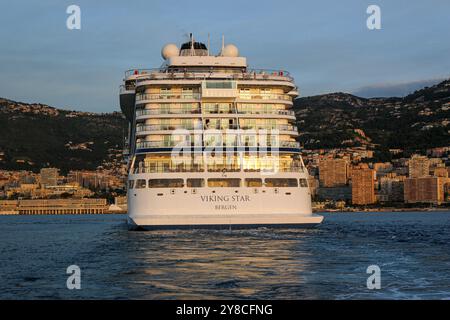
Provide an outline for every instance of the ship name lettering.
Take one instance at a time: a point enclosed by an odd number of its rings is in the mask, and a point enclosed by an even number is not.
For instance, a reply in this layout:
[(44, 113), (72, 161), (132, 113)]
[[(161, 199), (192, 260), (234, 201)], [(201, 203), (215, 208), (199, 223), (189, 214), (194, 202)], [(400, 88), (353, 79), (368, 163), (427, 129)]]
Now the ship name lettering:
[(249, 195), (235, 195), (231, 196), (227, 195), (203, 195), (201, 196), (200, 197), (202, 202), (247, 202), (251, 201)]

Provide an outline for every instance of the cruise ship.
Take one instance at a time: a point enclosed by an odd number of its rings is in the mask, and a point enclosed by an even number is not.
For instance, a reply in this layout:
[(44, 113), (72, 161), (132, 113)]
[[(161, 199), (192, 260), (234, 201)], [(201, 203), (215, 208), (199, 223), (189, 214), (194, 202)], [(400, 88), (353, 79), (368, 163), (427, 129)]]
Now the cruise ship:
[(129, 123), (124, 153), (128, 161), (128, 224), (130, 229), (201, 228), (288, 227), (308, 227), (320, 224), (324, 217), (312, 213), (310, 190), (308, 186), (308, 173), (302, 160), (300, 146), (296, 139), (299, 133), (295, 123), (295, 114), (292, 109), (293, 99), (300, 94), (290, 73), (280, 70), (250, 69), (246, 58), (241, 56), (237, 47), (222, 40), (221, 51), (215, 55), (210, 52), (209, 45), (196, 41), (191, 35), (188, 41), (179, 47), (174, 44), (165, 44), (161, 53), (164, 61), (161, 67), (152, 69), (132, 69), (126, 72), (120, 91), (120, 106)]

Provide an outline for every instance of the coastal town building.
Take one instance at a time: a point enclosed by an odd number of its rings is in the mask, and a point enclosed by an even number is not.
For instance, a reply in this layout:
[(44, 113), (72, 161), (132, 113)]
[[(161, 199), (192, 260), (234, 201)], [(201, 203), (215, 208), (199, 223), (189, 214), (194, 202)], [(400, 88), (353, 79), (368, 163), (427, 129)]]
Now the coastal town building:
[(319, 175), (320, 183), (321, 187), (325, 187), (327, 188), (332, 187), (343, 186), (348, 183), (348, 171), (349, 165), (348, 160), (344, 159), (333, 159), (327, 158), (319, 161)]
[(40, 182), (41, 186), (45, 187), (48, 186), (56, 186), (58, 182), (59, 172), (60, 171), (56, 168), (42, 168), (40, 171)]
[(376, 202), (375, 192), (374, 188), (375, 184), (375, 170), (371, 169), (366, 165), (362, 165), (352, 168), (351, 172), (352, 184), (352, 203), (358, 205), (365, 205), (372, 204)]
[(408, 165), (409, 171), (409, 177), (412, 178), (419, 178), (429, 176), (430, 166), (430, 161), (426, 156), (414, 155), (413, 155), (409, 161)]
[(19, 213), (24, 215), (45, 214), (103, 214), (108, 212), (108, 207), (106, 199), (49, 199), (45, 200), (19, 200), (17, 209)]
[(379, 178), (379, 192), (377, 197), (380, 202), (404, 202), (404, 184), (405, 176), (398, 176), (394, 173), (391, 173)]
[(438, 177), (448, 178), (449, 176), (449, 168), (443, 167), (438, 167), (433, 170), (433, 176)]
[(48, 199), (42, 200), (0, 200), (0, 214), (4, 215), (7, 214), (35, 215), (50, 214), (102, 214), (109, 213), (106, 199)]
[(404, 189), (404, 198), (406, 203), (427, 203), (434, 204), (438, 205), (445, 201), (444, 194), (444, 185), (448, 182), (448, 178), (436, 177), (422, 177), (420, 178), (409, 178), (405, 180)]

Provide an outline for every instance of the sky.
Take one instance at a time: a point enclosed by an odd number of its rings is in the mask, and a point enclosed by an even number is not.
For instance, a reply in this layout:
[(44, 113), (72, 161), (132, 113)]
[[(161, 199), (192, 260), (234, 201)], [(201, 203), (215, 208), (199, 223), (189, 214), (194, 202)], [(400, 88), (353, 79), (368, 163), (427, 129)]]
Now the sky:
[[(303, 96), (340, 91), (367, 96), (400, 96), (419, 88), (450, 77), (450, 0), (419, 0), (322, 0), (310, 1), (288, 0), (163, 0), (122, 1), (110, 0), (70, 0), (10, 1), (0, 0), (0, 97), (31, 103), (38, 102), (65, 109), (98, 112), (119, 111), (118, 88), (127, 69), (159, 67), (163, 61), (160, 54), (161, 48), (167, 43), (182, 44), (191, 31), (197, 39), (206, 43), (209, 33), (211, 37), (211, 52), (217, 54), (221, 45), (221, 36), (225, 35), (226, 42), (236, 45), (251, 67), (288, 70), (293, 74)], [(81, 8), (81, 30), (70, 30), (66, 27), (67, 7), (74, 4)], [(366, 25), (368, 5), (377, 4), (381, 10), (381, 30), (369, 30)]]

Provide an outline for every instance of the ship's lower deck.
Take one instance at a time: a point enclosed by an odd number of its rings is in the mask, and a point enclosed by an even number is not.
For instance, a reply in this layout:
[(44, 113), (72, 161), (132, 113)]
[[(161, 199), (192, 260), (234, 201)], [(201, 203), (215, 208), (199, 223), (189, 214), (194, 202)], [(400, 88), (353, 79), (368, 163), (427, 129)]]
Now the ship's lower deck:
[(129, 180), (133, 181), (128, 193), (128, 222), (131, 229), (204, 228), (215, 228), (284, 227), (309, 227), (322, 223), (323, 217), (312, 214), (310, 190), (306, 182), (306, 173), (279, 173), (275, 175), (264, 175), (252, 173), (235, 172), (233, 173), (207, 173), (202, 175), (189, 173), (141, 174), (130, 175)]

